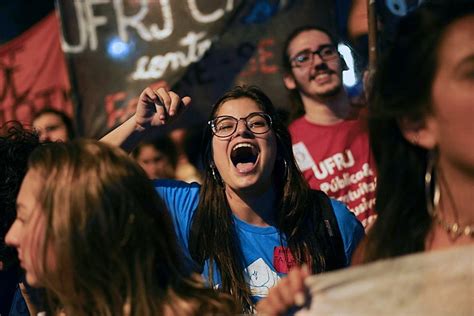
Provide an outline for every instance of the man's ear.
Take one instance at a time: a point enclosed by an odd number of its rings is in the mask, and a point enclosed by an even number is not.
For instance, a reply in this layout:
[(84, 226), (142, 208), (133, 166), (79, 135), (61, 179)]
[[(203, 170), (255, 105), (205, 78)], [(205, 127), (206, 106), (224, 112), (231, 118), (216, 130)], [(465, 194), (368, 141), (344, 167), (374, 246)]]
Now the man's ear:
[(403, 136), (406, 140), (414, 145), (430, 150), (435, 149), (437, 145), (437, 124), (435, 120), (432, 116), (428, 115), (428, 116), (419, 119), (411, 118), (406, 117), (398, 120), (398, 124)]
[(291, 74), (287, 73), (286, 72), (283, 76), (284, 85), (285, 85), (287, 89), (292, 90), (296, 89), (296, 83), (293, 76)]

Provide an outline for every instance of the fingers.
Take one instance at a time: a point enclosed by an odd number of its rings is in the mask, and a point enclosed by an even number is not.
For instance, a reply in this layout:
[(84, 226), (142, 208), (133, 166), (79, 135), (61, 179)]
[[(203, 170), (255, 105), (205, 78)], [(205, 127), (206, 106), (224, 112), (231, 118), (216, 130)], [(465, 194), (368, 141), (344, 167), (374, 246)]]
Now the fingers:
[(167, 91), (163, 88), (159, 88), (158, 90), (153, 91), (155, 96), (154, 104), (155, 104), (156, 115), (159, 120), (164, 125), (167, 115), (170, 101), (170, 97)]
[(291, 295), (293, 304), (300, 307), (304, 305), (306, 300), (306, 290), (304, 282), (305, 278), (309, 276), (309, 271), (306, 265), (301, 266), (303, 267), (296, 267), (291, 270), (288, 275), (289, 285), (291, 289)]
[(179, 108), (178, 108), (181, 102), (181, 98), (175, 93), (173, 91), (169, 91), (170, 101), (169, 111), (168, 112), (170, 116), (172, 116), (176, 114)]
[(285, 277), (280, 280), (280, 281), (278, 285), (278, 297), (275, 297), (278, 299), (279, 305), (281, 309), (281, 312), (285, 312), (294, 305), (294, 300), (295, 292), (294, 294), (293, 289), (291, 286), (290, 278), (286, 277)]
[[(149, 87), (147, 87), (142, 93), (140, 96), (140, 102), (144, 105), (148, 107), (148, 108), (153, 108), (158, 105), (162, 105), (163, 103), (161, 99), (162, 97), (156, 92), (158, 91), (153, 90)], [(151, 105), (155, 106), (151, 107)]]
[(161, 120), (165, 120), (168, 116), (173, 117), (181, 111), (183, 107), (188, 105), (192, 99), (189, 97), (185, 97), (181, 99), (179, 95), (172, 91), (168, 91), (163, 88), (159, 88), (158, 90), (154, 91), (155, 94), (158, 98), (158, 102), (154, 104), (156, 104), (156, 110)]
[(282, 315), (291, 307), (291, 303), (289, 306), (285, 299), (285, 295), (287, 295), (286, 289), (288, 288), (288, 281), (286, 278), (282, 278), (277, 285), (269, 290), (268, 296), (257, 304), (257, 310), (259, 315), (272, 316)]
[(182, 103), (185, 105), (183, 106), (188, 106), (190, 104), (191, 100), (192, 99), (188, 96), (186, 96), (182, 98)]
[(274, 315), (282, 315), (286, 313), (294, 306), (302, 307), (306, 302), (306, 288), (304, 282), (305, 278), (310, 275), (309, 269), (305, 264), (301, 267), (294, 267), (286, 277), (282, 278), (276, 286), (270, 289), (268, 296), (257, 304), (257, 310), (259, 314), (271, 316)]
[(162, 88), (155, 90), (147, 86), (140, 95), (135, 116), (135, 120), (139, 129), (145, 129), (151, 126), (157, 126), (162, 125), (173, 119), (190, 103), (191, 98), (187, 97), (180, 98), (179, 95), (171, 91), (167, 91), (166, 89)]
[(153, 90), (149, 87), (148, 87), (144, 89), (140, 96), (140, 101), (146, 103), (154, 102), (157, 97), (154, 90)]

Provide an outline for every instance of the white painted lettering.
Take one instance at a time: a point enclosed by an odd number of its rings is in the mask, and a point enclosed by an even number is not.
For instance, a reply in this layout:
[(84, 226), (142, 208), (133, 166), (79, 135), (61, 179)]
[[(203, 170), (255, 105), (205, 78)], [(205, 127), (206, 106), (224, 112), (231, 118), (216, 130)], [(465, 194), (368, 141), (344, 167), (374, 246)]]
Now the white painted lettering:
[(333, 156), (333, 158), (335, 163), (338, 170), (340, 171), (345, 167), (344, 158), (344, 157), (342, 153), (338, 153)]
[(163, 29), (161, 29), (156, 25), (158, 24), (152, 24), (150, 27), (150, 31), (155, 39), (160, 40), (160, 39), (164, 39), (168, 37), (172, 34), (174, 28), (172, 11), (170, 5), (169, 0), (162, 0), (158, 1), (160, 2), (162, 13), (164, 21), (163, 22)]
[(335, 164), (333, 159), (331, 158), (333, 157), (328, 157), (330, 158), (326, 158), (323, 162), (329, 174), (334, 174), (334, 170)]
[(355, 165), (355, 160), (351, 151), (349, 149), (345, 151), (346, 156), (347, 160), (345, 161), (344, 166), (345, 168), (349, 168)]
[(85, 15), (87, 23), (86, 24), (87, 32), (89, 36), (89, 46), (92, 51), (96, 50), (98, 46), (97, 29), (98, 26), (105, 25), (107, 22), (107, 18), (104, 16), (94, 16), (93, 5), (105, 4), (109, 3), (109, 0), (84, 0), (85, 10)]
[[(316, 178), (320, 180), (325, 179), (328, 175), (328, 173), (325, 167), (322, 163), (318, 164), (314, 164), (312, 167), (313, 172)], [(319, 165), (319, 170), (318, 168)]]
[(152, 36), (145, 26), (141, 21), (144, 19), (148, 12), (148, 0), (140, 0), (141, 5), (140, 9), (136, 15), (130, 16), (126, 16), (124, 13), (123, 0), (114, 0), (113, 3), (116, 14), (116, 18), (118, 30), (118, 34), (122, 41), (128, 42), (128, 38), (127, 27), (131, 27), (135, 29), (141, 38), (146, 41), (150, 41), (154, 38)]
[(79, 35), (79, 44), (74, 46), (69, 44), (64, 37), (63, 31), (61, 33), (61, 44), (62, 48), (65, 53), (79, 53), (85, 50), (87, 43), (87, 32), (85, 24), (84, 12), (81, 1), (75, 0), (74, 5), (76, 13), (76, 17), (78, 25)]
[[(156, 40), (162, 40), (172, 36), (174, 29), (173, 13), (170, 0), (157, 0), (163, 18), (162, 27), (155, 23), (148, 26), (143, 23), (153, 7), (149, 5), (149, 0), (136, 0), (138, 4), (137, 12), (131, 15), (125, 15), (125, 0), (74, 0), (74, 7), (77, 20), (77, 24), (78, 36), (73, 38), (79, 38), (78, 43), (70, 44), (62, 35), (61, 42), (64, 52), (69, 53), (80, 53), (84, 51), (88, 48), (92, 51), (96, 51), (98, 47), (100, 39), (96, 28), (109, 24), (108, 17), (94, 14), (94, 7), (98, 5), (109, 4), (113, 4), (114, 13), (117, 26), (117, 31), (118, 35), (123, 42), (128, 42), (130, 37), (129, 30), (134, 30), (142, 40), (149, 42)], [(179, 54), (168, 56), (162, 59), (161, 63), (179, 64), (179, 67), (187, 65), (200, 59), (204, 53), (208, 50), (211, 44), (211, 40), (204, 40), (197, 42), (203, 38), (202, 33), (190, 32), (185, 37), (181, 39), (181, 45), (188, 48), (187, 56), (183, 57)], [(209, 14), (205, 14), (198, 10), (197, 0), (187, 0), (189, 11), (194, 19), (200, 23), (212, 23), (223, 17), (234, 8), (234, 0), (226, 0), (226, 4), (224, 8), (220, 8)], [(144, 65), (145, 61), (150, 62), (152, 58), (143, 55), (137, 63), (137, 70), (140, 69), (144, 70)], [(149, 73), (150, 78), (156, 78), (157, 74)], [(158, 57), (155, 61), (155, 67), (157, 62)], [(160, 67), (165, 69), (168, 67)]]
[(88, 45), (92, 52), (96, 50), (98, 46), (97, 27), (107, 23), (107, 18), (104, 16), (95, 16), (93, 8), (94, 5), (107, 4), (110, 0), (75, 0), (74, 3), (79, 32), (79, 44), (74, 46), (69, 45), (63, 37), (61, 43), (64, 52), (69, 53), (81, 53), (86, 49), (88, 39), (89, 41)]
[(199, 10), (195, 0), (187, 0), (188, 6), (190, 10), (192, 16), (197, 22), (204, 23), (209, 23), (214, 22), (223, 17), (226, 11), (228, 12), (232, 10), (233, 8), (233, 0), (227, 0), (226, 6), (225, 9), (220, 8), (211, 13), (206, 15), (204, 14)]
[(133, 80), (156, 79), (163, 77), (168, 69), (175, 71), (182, 67), (185, 67), (194, 62), (198, 61), (211, 46), (211, 41), (204, 38), (207, 33), (201, 32), (199, 33), (189, 32), (186, 36), (179, 41), (180, 45), (188, 48), (186, 54), (181, 51), (169, 52), (164, 55), (156, 55), (151, 58), (147, 56), (142, 56), (137, 62), (137, 66), (135, 71), (131, 76)]

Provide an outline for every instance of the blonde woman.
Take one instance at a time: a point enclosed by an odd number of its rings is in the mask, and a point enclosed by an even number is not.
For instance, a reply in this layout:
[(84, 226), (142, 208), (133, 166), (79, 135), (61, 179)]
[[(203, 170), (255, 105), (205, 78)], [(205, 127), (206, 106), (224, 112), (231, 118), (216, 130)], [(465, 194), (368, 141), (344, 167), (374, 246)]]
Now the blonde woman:
[(29, 160), (29, 169), (22, 184), (17, 201), (17, 217), (6, 237), (6, 243), (17, 248), (21, 266), (26, 270), (26, 279), (30, 285), (46, 287), (49, 295), (49, 302), (53, 311), (61, 311), (68, 315), (172, 315), (233, 314), (233, 303), (225, 296), (204, 288), (200, 283), (185, 273), (172, 224), (165, 207), (142, 170), (122, 151), (94, 141), (82, 141), (68, 143), (56, 143), (44, 145), (33, 152)]

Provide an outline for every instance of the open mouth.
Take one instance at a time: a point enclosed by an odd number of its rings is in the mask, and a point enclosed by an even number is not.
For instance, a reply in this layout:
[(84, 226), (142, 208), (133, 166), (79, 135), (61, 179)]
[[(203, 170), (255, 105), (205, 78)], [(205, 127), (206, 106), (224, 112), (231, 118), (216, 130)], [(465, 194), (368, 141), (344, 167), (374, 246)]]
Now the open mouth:
[(230, 157), (233, 164), (239, 171), (243, 173), (248, 172), (252, 170), (257, 160), (259, 154), (259, 150), (255, 145), (248, 143), (240, 143), (233, 147)]

